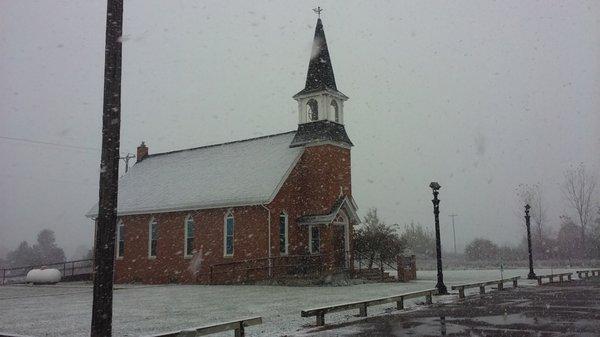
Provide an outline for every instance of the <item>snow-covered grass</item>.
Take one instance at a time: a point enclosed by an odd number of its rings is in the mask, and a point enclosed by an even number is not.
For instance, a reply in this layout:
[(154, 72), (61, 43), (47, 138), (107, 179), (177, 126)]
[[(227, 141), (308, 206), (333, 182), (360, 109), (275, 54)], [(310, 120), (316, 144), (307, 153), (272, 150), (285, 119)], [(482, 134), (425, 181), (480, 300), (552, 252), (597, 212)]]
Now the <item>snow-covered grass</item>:
[[(263, 316), (263, 325), (248, 328), (249, 336), (279, 336), (290, 334), (314, 325), (314, 318), (300, 318), (300, 310), (315, 307), (410, 292), (434, 287), (436, 282), (436, 271), (418, 271), (418, 280), (408, 283), (375, 283), (334, 287), (236, 286), (172, 285), (159, 286), (127, 285), (117, 285), (114, 294), (114, 308), (113, 327), (115, 336), (134, 336), (175, 330), (252, 316)], [(0, 331), (37, 336), (88, 336), (91, 316), (92, 288), (90, 284), (80, 283), (61, 283), (51, 286), (0, 286)], [(444, 272), (447, 288), (454, 284), (495, 279), (500, 277), (500, 270), (454, 270)], [(326, 322), (340, 322), (357, 319), (353, 311), (327, 315)], [(389, 313), (394, 305), (390, 304), (369, 309), (369, 315)], [(504, 270), (503, 277), (520, 276), (524, 279), (528, 271), (524, 269)], [(535, 270), (540, 274), (550, 273), (550, 270)], [(534, 285), (532, 281), (524, 281), (519, 284)], [(407, 307), (414, 306), (415, 300), (406, 303)], [(554, 268), (554, 272), (573, 271)], [(231, 332), (220, 336), (232, 336)]]

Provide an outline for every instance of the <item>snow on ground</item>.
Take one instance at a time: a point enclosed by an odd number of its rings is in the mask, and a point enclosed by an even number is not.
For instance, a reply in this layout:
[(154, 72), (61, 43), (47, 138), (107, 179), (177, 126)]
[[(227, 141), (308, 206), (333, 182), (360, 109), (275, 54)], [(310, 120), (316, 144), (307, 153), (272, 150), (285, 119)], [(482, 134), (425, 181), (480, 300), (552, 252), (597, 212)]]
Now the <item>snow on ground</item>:
[[(253, 316), (263, 316), (263, 325), (247, 328), (248, 336), (279, 336), (296, 333), (300, 330), (310, 329), (315, 323), (315, 318), (300, 318), (300, 310), (315, 307), (392, 295), (431, 288), (436, 285), (436, 271), (418, 271), (418, 280), (407, 283), (372, 283), (348, 286), (300, 287), (272, 286), (247, 286), (166, 285), (162, 286), (116, 285), (114, 293), (114, 305), (113, 324), (114, 336), (135, 336), (176, 330)], [(24, 285), (0, 286), (0, 331), (35, 336), (89, 336), (92, 299), (92, 284), (80, 283), (60, 283), (52, 286), (36, 286)], [(445, 282), (449, 289), (451, 285), (500, 278), (500, 270), (454, 270), (444, 272)], [(349, 320), (359, 320), (352, 311), (326, 315), (326, 322), (343, 322)], [(394, 313), (394, 303), (369, 308), (369, 315)], [(502, 272), (504, 277), (520, 276), (525, 280), (528, 269), (513, 269)], [(405, 303), (409, 308), (424, 299), (416, 299)], [(532, 286), (535, 282), (523, 280), (518, 284)], [(539, 269), (536, 274), (546, 274), (552, 271)], [(555, 273), (575, 270), (553, 269)], [(214, 336), (232, 336), (232, 332)], [(447, 296), (435, 300), (449, 301)], [(470, 293), (476, 293), (479, 289), (473, 289)]]

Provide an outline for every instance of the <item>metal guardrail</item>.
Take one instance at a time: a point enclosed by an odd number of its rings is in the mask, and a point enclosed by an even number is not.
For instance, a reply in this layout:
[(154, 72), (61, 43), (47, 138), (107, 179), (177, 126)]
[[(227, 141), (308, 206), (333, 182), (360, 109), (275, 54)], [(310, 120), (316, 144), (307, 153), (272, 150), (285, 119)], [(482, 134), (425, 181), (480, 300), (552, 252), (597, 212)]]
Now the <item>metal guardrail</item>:
[(520, 275), (516, 277), (494, 280), (480, 282), (476, 282), (464, 284), (454, 285), (450, 288), (453, 290), (459, 290), (459, 299), (465, 299), (465, 294), (464, 290), (470, 288), (475, 288), (479, 287), (480, 291), (480, 294), (485, 294), (485, 286), (490, 285), (497, 285), (499, 291), (504, 289), (504, 283), (512, 282), (514, 288), (518, 287), (518, 280), (520, 279)]
[(567, 276), (569, 282), (570, 281), (572, 280), (572, 272), (567, 272), (569, 273), (560, 273), (554, 274), (540, 275), (536, 276), (538, 282), (538, 286), (543, 284), (543, 280), (544, 278), (548, 278), (550, 283), (554, 282), (554, 278), (558, 277), (560, 283), (564, 282), (564, 277)]
[[(600, 269), (593, 269), (589, 270), (585, 270), (577, 271), (576, 272), (578, 275), (579, 279), (586, 279), (590, 277), (589, 275), (591, 272), (591, 277), (598, 276), (600, 276)], [(582, 275), (583, 274), (586, 276), (582, 277)]]
[(262, 324), (262, 317), (252, 317), (238, 320), (209, 325), (187, 329), (178, 331), (162, 333), (146, 336), (147, 337), (188, 337), (203, 336), (221, 332), (234, 330), (235, 337), (245, 337), (245, 328), (251, 326)]
[(334, 312), (345, 311), (355, 309), (359, 309), (359, 316), (366, 317), (367, 315), (367, 307), (395, 302), (397, 303), (396, 308), (400, 310), (404, 309), (404, 300), (413, 298), (426, 297), (426, 304), (432, 304), (432, 296), (438, 293), (436, 288), (391, 296), (366, 300), (364, 301), (351, 302), (309, 309), (301, 311), (301, 317), (309, 317), (316, 316), (316, 326), (323, 326), (325, 323), (325, 314)]

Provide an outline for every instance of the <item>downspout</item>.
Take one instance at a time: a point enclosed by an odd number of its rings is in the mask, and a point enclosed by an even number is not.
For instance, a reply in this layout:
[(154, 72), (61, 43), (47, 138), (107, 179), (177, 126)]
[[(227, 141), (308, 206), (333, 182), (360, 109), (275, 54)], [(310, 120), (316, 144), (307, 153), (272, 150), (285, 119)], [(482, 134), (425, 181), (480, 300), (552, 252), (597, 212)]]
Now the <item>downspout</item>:
[(271, 256), (272, 258), (271, 251), (271, 213), (270, 209), (263, 204), (261, 204), (262, 207), (267, 210), (268, 214), (268, 242), (268, 275), (270, 279), (272, 276), (272, 261)]

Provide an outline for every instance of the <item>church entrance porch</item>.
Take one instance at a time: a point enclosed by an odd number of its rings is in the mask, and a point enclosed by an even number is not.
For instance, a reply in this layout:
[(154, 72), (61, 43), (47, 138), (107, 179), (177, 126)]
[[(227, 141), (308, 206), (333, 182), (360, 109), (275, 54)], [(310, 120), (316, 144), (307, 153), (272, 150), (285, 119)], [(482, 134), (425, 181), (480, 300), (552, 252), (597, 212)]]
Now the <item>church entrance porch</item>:
[(333, 204), (329, 213), (324, 214), (303, 216), (297, 220), (300, 225), (306, 225), (309, 239), (309, 253), (313, 254), (317, 253), (322, 255), (324, 272), (330, 274), (350, 272), (353, 267), (352, 258), (352, 236), (351, 236), (353, 225), (359, 223), (359, 219), (356, 213), (356, 208), (351, 198), (342, 196)]

